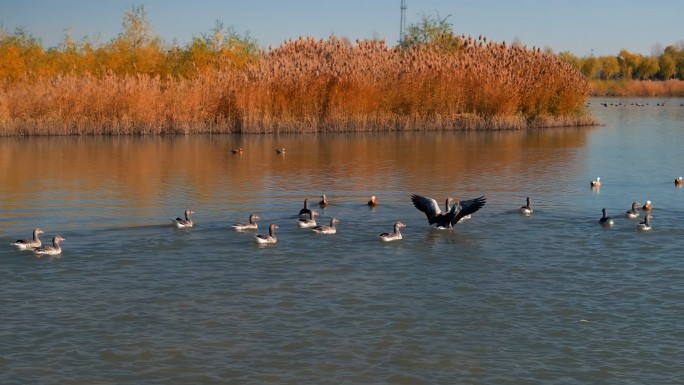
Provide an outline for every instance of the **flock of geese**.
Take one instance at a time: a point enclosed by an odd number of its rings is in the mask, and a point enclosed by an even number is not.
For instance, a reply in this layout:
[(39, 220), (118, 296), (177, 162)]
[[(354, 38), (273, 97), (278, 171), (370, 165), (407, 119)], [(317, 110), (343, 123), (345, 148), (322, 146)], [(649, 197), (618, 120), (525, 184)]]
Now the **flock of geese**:
[[(466, 218), (483, 207), (486, 201), (484, 196), (474, 199), (461, 201), (456, 204), (451, 205), (452, 199), (447, 197), (445, 211), (441, 211), (436, 200), (413, 194), (411, 199), (415, 207), (424, 212), (430, 224), (443, 228), (451, 228), (462, 219)], [(297, 227), (309, 229), (318, 234), (333, 234), (337, 233), (336, 224), (341, 221), (333, 216), (328, 224), (318, 224), (315, 218), (318, 212), (309, 208), (309, 202), (307, 197), (304, 201), (304, 207), (298, 212)], [(379, 239), (386, 242), (400, 240), (402, 239), (401, 229), (407, 226), (398, 220), (393, 226), (393, 231), (379, 234)], [(258, 234), (253, 237), (257, 244), (273, 244), (278, 241), (274, 231), (279, 227), (274, 223), (270, 223), (268, 234)], [(255, 214), (251, 214), (247, 223), (237, 223), (231, 226), (237, 231), (254, 230), (258, 228), (257, 221), (259, 217)], [(188, 216), (189, 209), (186, 213), (186, 219), (176, 218), (175, 223), (178, 228), (193, 226)], [(330, 203), (326, 195), (322, 195), (318, 205), (323, 209)], [(378, 205), (377, 197), (373, 195), (366, 204), (371, 207)]]
[[(485, 205), (487, 199), (483, 196), (468, 200), (463, 200), (452, 205), (453, 199), (447, 197), (444, 211), (441, 210), (436, 200), (419, 195), (413, 194), (411, 200), (414, 206), (426, 215), (429, 224), (441, 228), (451, 228), (462, 220), (468, 219)], [(53, 237), (51, 245), (42, 245), (39, 235), (45, 233), (40, 228), (35, 228), (31, 239), (21, 239), (10, 244), (21, 250), (32, 250), (36, 256), (59, 255), (62, 250), (59, 243), (66, 239), (58, 235)], [(315, 233), (324, 234), (335, 234), (339, 219), (333, 217), (328, 224), (318, 224), (315, 218), (318, 212), (309, 208), (308, 197), (304, 202), (304, 207), (299, 211), (297, 223), (298, 227), (310, 229)], [(275, 223), (271, 223), (268, 228), (268, 234), (258, 234), (253, 237), (257, 244), (274, 244), (278, 241), (275, 232), (278, 227)], [(378, 235), (382, 241), (388, 242), (402, 239), (401, 229), (407, 226), (398, 221), (394, 223), (393, 232), (384, 232)], [(652, 210), (652, 202), (648, 199), (643, 206), (638, 202), (633, 202), (630, 210), (626, 211), (625, 217), (636, 220), (640, 215), (638, 209), (648, 212)], [(248, 222), (232, 224), (232, 228), (238, 231), (257, 230), (260, 217), (255, 214), (250, 214)], [(193, 226), (191, 215), (194, 211), (185, 209), (184, 218), (178, 217), (172, 221), (176, 228), (189, 228)], [(643, 221), (637, 224), (637, 230), (648, 231), (652, 228), (650, 224), (651, 214), (646, 214)], [(612, 226), (614, 222), (613, 218), (607, 215), (607, 211), (604, 207), (599, 222), (602, 226)], [(530, 198), (526, 197), (526, 204), (520, 207), (519, 212), (524, 215), (531, 215), (534, 211), (531, 206)], [(322, 195), (318, 205), (323, 209), (330, 203), (326, 195)], [(598, 177), (589, 183), (592, 188), (601, 188), (601, 178)], [(377, 198), (373, 195), (366, 204), (371, 207), (378, 205)], [(684, 180), (681, 176), (674, 180), (675, 187), (684, 185)], [(279, 149), (277, 153), (284, 153), (284, 149)]]
[[(653, 208), (651, 200), (646, 200), (642, 206), (639, 202), (633, 202), (630, 209), (625, 213), (625, 217), (631, 219), (637, 219), (640, 215), (638, 209), (640, 205), (642, 210), (649, 213)], [(652, 219), (652, 215), (645, 213), (643, 221), (637, 224), (637, 230), (644, 231), (650, 231), (652, 228), (650, 221)], [(604, 207), (603, 209), (601, 218), (599, 220), (599, 224), (609, 227), (614, 225), (614, 221), (612, 217), (608, 216), (607, 211)], [(597, 177), (597, 178), (589, 183), (592, 188), (600, 188), (601, 184), (600, 177)], [(684, 178), (680, 176), (674, 180), (674, 186), (681, 187), (684, 183)]]
[[(462, 219), (466, 219), (485, 205), (486, 200), (484, 196), (474, 199), (461, 201), (452, 205), (452, 199), (447, 197), (445, 211), (442, 212), (436, 200), (413, 194), (411, 199), (415, 207), (424, 212), (430, 224), (443, 228), (451, 228)], [(66, 239), (58, 235), (53, 238), (52, 245), (42, 245), (39, 235), (44, 233), (42, 229), (35, 228), (32, 239), (21, 239), (10, 244), (21, 250), (32, 250), (37, 257), (48, 255), (53, 256), (61, 254), (60, 242)], [(304, 207), (299, 211), (297, 223), (298, 227), (310, 229), (315, 233), (324, 234), (336, 234), (336, 224), (340, 222), (336, 217), (331, 218), (329, 224), (318, 224), (315, 218), (318, 213), (309, 208), (308, 197), (304, 202)], [(271, 223), (268, 228), (268, 234), (258, 234), (253, 237), (257, 244), (274, 244), (278, 241), (274, 233), (278, 227), (275, 223)], [(393, 232), (384, 232), (378, 235), (382, 241), (394, 241), (402, 239), (401, 229), (407, 226), (398, 221), (394, 223)], [(257, 230), (260, 217), (255, 214), (250, 214), (248, 222), (232, 224), (232, 228), (238, 231)], [(184, 217), (178, 217), (171, 222), (178, 229), (193, 227), (194, 223), (191, 216), (195, 212), (189, 209), (184, 211)], [(318, 205), (324, 209), (330, 202), (326, 195), (322, 195)], [(377, 198), (373, 195), (366, 204), (371, 207), (378, 205)]]

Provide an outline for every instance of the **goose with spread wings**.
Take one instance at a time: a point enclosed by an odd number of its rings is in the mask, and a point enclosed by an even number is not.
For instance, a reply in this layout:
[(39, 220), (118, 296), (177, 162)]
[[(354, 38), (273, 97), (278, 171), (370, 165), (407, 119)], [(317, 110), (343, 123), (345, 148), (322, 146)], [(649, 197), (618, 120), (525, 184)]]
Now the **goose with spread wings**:
[(426, 214), (430, 225), (434, 224), (440, 228), (451, 228), (462, 218), (476, 212), (484, 206), (487, 199), (483, 196), (473, 199), (461, 201), (449, 208), (450, 199), (447, 197), (446, 211), (442, 212), (434, 199), (424, 197), (419, 195), (413, 194), (411, 199), (415, 207)]

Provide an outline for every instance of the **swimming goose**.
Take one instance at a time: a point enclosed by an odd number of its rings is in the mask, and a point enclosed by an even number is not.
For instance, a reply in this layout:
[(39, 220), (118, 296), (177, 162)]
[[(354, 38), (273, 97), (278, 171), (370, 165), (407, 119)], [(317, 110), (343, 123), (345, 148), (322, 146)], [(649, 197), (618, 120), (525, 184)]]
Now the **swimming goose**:
[(241, 148), (237, 148), (239, 149), (233, 149), (232, 152), (234, 154), (239, 154), (239, 155), (243, 154), (243, 149)]
[(535, 211), (531, 208), (530, 203), (530, 199), (528, 196), (526, 199), (526, 205), (521, 207), (519, 211), (520, 211), (521, 214), (525, 215), (529, 215)]
[(60, 241), (66, 240), (60, 236), (55, 236), (53, 239), (53, 245), (51, 246), (45, 245), (47, 246), (38, 247), (32, 251), (38, 256), (47, 255), (57, 255), (61, 253), (61, 248), (59, 244)]
[(237, 223), (232, 225), (232, 227), (236, 230), (253, 230), (258, 228), (257, 220), (261, 218), (255, 214), (251, 214), (249, 217), (249, 222), (247, 223)]
[(637, 230), (642, 231), (648, 231), (652, 229), (652, 228), (650, 224), (650, 220), (652, 217), (653, 216), (646, 214), (648, 215), (645, 215), (644, 221), (639, 223), (637, 226)]
[(37, 228), (33, 230), (33, 239), (22, 239), (10, 244), (21, 250), (28, 250), (36, 248), (41, 246), (42, 244), (38, 236), (44, 233), (41, 229)]
[(474, 199), (461, 201), (456, 205), (453, 205), (449, 210), (449, 198), (447, 198), (446, 205), (447, 211), (443, 212), (439, 209), (437, 202), (433, 199), (413, 194), (411, 199), (415, 207), (426, 214), (428, 220), (430, 225), (434, 224), (439, 228), (451, 228), (462, 218), (476, 212), (484, 206), (487, 199), (483, 196)]
[(300, 228), (311, 228), (317, 226), (317, 224), (314, 218), (317, 213), (315, 211), (311, 211), (309, 214), (308, 218), (304, 219), (305, 218), (300, 218), (297, 223)]
[(328, 206), (329, 202), (327, 198), (326, 195), (321, 195), (321, 200), (319, 201), (319, 205), (322, 207)]
[(275, 230), (279, 227), (275, 224), (273, 223), (269, 225), (269, 233), (268, 235), (264, 235), (260, 234), (254, 237), (256, 242), (260, 244), (274, 244), (277, 242), (277, 238), (275, 236)]
[(284, 155), (285, 153), (285, 148), (278, 148), (280, 149), (276, 149), (276, 153), (279, 154)]
[(625, 215), (628, 219), (629, 218), (633, 219), (639, 217), (639, 213), (637, 210), (637, 209), (640, 204), (639, 202), (633, 202), (630, 210), (627, 211)]
[(184, 213), (185, 219), (183, 219), (179, 217), (172, 221), (177, 228), (186, 228), (191, 227), (193, 226), (193, 222), (190, 218), (190, 214), (194, 214), (194, 211), (190, 210), (186, 210)]
[(335, 218), (331, 218), (330, 223), (330, 225), (319, 225), (312, 228), (313, 231), (320, 234), (334, 234), (336, 233), (336, 229), (335, 224), (339, 222), (339, 220)]
[(308, 218), (311, 211), (308, 206), (308, 199), (305, 199), (304, 202), (304, 207), (300, 210), (299, 214), (299, 218), (305, 219)]
[(652, 202), (649, 200), (648, 199), (642, 207), (643, 210), (648, 211), (652, 210)]
[(605, 208), (603, 208), (602, 211), (602, 216), (599, 220), (599, 223), (604, 226), (611, 226), (615, 223), (614, 222), (612, 218), (607, 216), (607, 212)]
[(683, 178), (681, 176), (674, 180), (675, 186), (682, 186), (682, 185), (684, 182)]
[(387, 242), (397, 240), (401, 240), (402, 236), (400, 232), (400, 228), (402, 228), (406, 227), (406, 225), (400, 222), (395, 222), (394, 225), (394, 232), (392, 233), (385, 232), (380, 234), (379, 236), (381, 240)]
[(597, 177), (596, 179), (590, 182), (590, 186), (593, 187), (601, 187), (600, 177)]
[(368, 206), (376, 206), (378, 203), (376, 199), (376, 196), (371, 196), (370, 200), (367, 203)]

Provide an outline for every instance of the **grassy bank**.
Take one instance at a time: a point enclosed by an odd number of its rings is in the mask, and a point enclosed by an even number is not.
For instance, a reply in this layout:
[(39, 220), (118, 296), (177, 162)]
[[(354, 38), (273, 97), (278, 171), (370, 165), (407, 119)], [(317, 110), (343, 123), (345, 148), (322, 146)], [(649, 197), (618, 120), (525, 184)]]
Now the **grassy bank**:
[(590, 81), (590, 96), (627, 97), (684, 97), (684, 81), (672, 79), (665, 81), (635, 80), (594, 80)]
[(302, 38), (287, 42), (244, 65), (213, 66), (192, 76), (157, 75), (153, 73), (118, 74), (111, 71), (68, 73), (47, 77), (32, 76), (31, 72), (15, 79), (5, 79), (0, 82), (0, 135), (147, 134), (170, 133), (245, 133), (404, 130), (478, 130), (596, 124), (593, 118), (584, 114), (584, 102), (589, 93), (589, 85), (578, 71), (551, 53), (462, 36), (458, 38), (458, 50), (447, 51), (425, 48), (405, 49), (387, 47), (383, 41), (349, 41), (332, 37), (324, 40)]

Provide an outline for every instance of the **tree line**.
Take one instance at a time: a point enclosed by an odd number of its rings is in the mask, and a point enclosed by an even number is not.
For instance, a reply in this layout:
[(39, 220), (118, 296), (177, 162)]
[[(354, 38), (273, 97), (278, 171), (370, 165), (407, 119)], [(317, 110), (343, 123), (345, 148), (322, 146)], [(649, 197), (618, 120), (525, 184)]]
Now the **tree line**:
[(77, 42), (66, 32), (59, 47), (45, 49), (40, 41), (22, 27), (10, 32), (0, 26), (0, 79), (12, 81), (22, 78), (47, 78), (62, 75), (82, 75), (87, 74), (103, 76), (108, 74), (123, 75), (139, 74), (190, 78), (201, 73), (228, 66), (241, 67), (248, 63), (257, 59), (260, 52), (256, 40), (247, 34), (242, 34), (218, 21), (210, 31), (193, 37), (190, 43), (183, 46), (175, 44), (167, 44), (154, 32), (144, 6), (134, 6), (124, 11), (122, 19), (122, 32), (115, 38), (103, 44), (87, 37)]
[(684, 80), (684, 40), (679, 43), (667, 46), (662, 52), (656, 55), (646, 56), (623, 49), (615, 56), (597, 56), (579, 57), (567, 51), (559, 53), (559, 57), (572, 65), (590, 80), (668, 80), (673, 79)]

